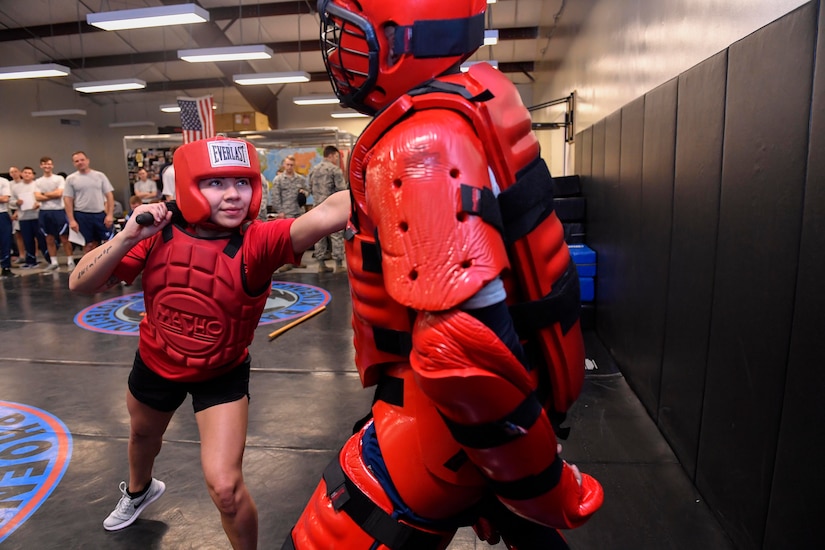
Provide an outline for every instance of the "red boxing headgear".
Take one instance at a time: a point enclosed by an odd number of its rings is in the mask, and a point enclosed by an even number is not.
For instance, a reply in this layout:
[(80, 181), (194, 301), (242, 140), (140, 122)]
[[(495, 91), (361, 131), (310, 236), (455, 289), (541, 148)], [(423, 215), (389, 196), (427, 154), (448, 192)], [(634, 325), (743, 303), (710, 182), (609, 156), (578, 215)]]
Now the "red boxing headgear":
[(175, 152), (173, 159), (175, 174), (175, 188), (177, 205), (185, 220), (190, 224), (201, 224), (209, 221), (211, 214), (209, 203), (199, 189), (199, 181), (206, 178), (225, 177), (248, 178), (253, 192), (246, 219), (253, 220), (257, 218), (262, 200), (262, 188), (260, 167), (256, 149), (251, 143), (237, 138), (216, 137), (192, 142), (179, 147)]

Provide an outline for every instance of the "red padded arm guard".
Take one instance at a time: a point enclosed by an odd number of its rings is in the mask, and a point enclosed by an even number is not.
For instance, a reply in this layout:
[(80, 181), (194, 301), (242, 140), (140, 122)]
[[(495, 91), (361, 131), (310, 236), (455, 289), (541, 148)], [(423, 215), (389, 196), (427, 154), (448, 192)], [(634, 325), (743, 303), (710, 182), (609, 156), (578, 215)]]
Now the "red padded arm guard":
[[(420, 388), (435, 404), (469, 458), (490, 480), (500, 500), (514, 512), (536, 522), (556, 528), (571, 528), (583, 524), (603, 503), (603, 490), (596, 480), (585, 474), (580, 487), (572, 470), (555, 452), (557, 443), (550, 420), (533, 395), (534, 387), (531, 377), (509, 350), (483, 323), (460, 310), (437, 314), (420, 313), (414, 326), (411, 362)], [(533, 414), (521, 414), (530, 409)]]
[(470, 298), (509, 266), (505, 246), (499, 231), (478, 216), (469, 215), (462, 211), (461, 188), (465, 186), (477, 191), (491, 190), (487, 159), (481, 142), (466, 119), (453, 111), (432, 109), (418, 113), (392, 127), (376, 145), (367, 168), (366, 195), (368, 210), (378, 230), (381, 248), (384, 279), (388, 292), (396, 301), (418, 310), (438, 311), (448, 309)]

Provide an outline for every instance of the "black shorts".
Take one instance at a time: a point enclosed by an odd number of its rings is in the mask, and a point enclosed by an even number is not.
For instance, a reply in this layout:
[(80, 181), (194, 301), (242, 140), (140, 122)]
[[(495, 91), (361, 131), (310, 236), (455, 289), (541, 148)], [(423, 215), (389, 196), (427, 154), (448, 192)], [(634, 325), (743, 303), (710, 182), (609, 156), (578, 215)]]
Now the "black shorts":
[(134, 363), (128, 379), (129, 390), (138, 401), (158, 411), (169, 412), (175, 411), (185, 400), (187, 393), (192, 394), (192, 404), (195, 413), (216, 405), (233, 402), (245, 397), (249, 399), (249, 383), (251, 358), (248, 354), (242, 363), (228, 372), (215, 378), (198, 382), (181, 382), (165, 379), (147, 367), (141, 358), (139, 352), (136, 352)]

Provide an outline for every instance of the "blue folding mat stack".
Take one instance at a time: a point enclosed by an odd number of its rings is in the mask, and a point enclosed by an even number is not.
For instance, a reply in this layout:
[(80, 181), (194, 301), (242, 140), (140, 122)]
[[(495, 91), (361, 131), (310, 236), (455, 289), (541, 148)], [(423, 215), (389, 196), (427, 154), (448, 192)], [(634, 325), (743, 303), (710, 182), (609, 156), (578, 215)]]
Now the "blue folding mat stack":
[(568, 247), (573, 261), (576, 265), (579, 277), (581, 297), (582, 302), (593, 302), (595, 293), (594, 277), (596, 276), (597, 266), (596, 252), (585, 244), (569, 244)]

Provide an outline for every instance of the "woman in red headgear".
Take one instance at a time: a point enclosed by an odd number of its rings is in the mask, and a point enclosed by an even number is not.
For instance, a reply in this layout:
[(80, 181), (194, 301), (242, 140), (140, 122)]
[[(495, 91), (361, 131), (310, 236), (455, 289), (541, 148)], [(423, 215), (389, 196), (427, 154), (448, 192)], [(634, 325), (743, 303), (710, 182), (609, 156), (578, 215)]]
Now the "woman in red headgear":
[(128, 447), (129, 480), (120, 484), (122, 496), (115, 510), (104, 520), (104, 529), (115, 531), (131, 525), (142, 511), (164, 493), (165, 484), (151, 476), (167, 425), (187, 394), (191, 395), (201, 439), (201, 461), (209, 492), (221, 515), (222, 525), (234, 549), (257, 547), (257, 509), (243, 481), (242, 466), (248, 415), (250, 359), (248, 348), (270, 292), (272, 273), (285, 263), (299, 263), (303, 251), (324, 236), (344, 228), (351, 207), (347, 192), (339, 192), (301, 218), (263, 222), (256, 220), (262, 196), (261, 175), (255, 148), (246, 141), (221, 137), (189, 143), (179, 148), (174, 155), (178, 217), (163, 203), (139, 205), (121, 232), (106, 244), (83, 257), (70, 277), (70, 289), (93, 294), (124, 281), (130, 284), (141, 272), (146, 314), (140, 325), (140, 338), (126, 397), (131, 424)]

